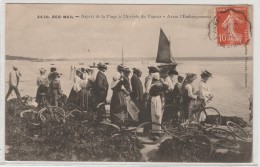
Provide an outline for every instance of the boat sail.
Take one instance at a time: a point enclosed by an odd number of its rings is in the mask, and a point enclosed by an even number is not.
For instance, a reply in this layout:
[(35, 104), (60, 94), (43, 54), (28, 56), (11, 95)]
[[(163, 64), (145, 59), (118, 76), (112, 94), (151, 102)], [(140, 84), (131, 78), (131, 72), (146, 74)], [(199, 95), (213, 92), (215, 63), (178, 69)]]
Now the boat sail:
[(162, 29), (160, 29), (160, 33), (159, 40), (157, 56), (156, 63), (162, 63), (157, 67), (167, 67), (176, 68), (177, 64), (174, 59), (172, 55), (171, 48), (171, 43), (166, 36)]

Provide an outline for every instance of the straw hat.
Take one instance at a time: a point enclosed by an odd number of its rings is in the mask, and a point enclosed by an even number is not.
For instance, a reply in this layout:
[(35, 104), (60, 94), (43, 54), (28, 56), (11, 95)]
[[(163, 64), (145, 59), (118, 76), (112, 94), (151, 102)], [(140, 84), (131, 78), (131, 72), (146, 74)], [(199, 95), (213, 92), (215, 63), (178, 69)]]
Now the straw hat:
[(100, 69), (107, 69), (107, 67), (103, 62), (102, 64), (101, 62), (97, 64), (97, 68)]
[(192, 73), (186, 73), (186, 79), (192, 80), (192, 81), (197, 79), (197, 78), (196, 74)]
[(210, 71), (205, 70), (203, 72), (202, 70), (201, 76), (212, 77), (213, 77), (212, 74), (213, 73), (208, 72)]
[(39, 70), (43, 75), (47, 70), (43, 68), (40, 68)]

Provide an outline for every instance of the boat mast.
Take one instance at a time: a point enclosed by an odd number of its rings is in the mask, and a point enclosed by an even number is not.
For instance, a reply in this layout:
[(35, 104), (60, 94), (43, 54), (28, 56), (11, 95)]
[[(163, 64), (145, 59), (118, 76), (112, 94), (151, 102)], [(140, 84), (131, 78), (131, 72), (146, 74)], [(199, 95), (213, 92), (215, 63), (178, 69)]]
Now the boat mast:
[(123, 45), (122, 47), (122, 65), (124, 65), (124, 61), (123, 52)]

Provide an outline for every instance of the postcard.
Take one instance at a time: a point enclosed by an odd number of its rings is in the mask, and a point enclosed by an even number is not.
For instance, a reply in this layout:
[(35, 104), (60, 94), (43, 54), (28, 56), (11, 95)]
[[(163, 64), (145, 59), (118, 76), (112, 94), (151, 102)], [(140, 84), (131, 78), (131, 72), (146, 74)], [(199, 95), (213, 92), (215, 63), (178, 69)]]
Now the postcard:
[(4, 149), (5, 162), (96, 162), (132, 162), (153, 163), (157, 162), (178, 163), (244, 163), (251, 164), (253, 160), (253, 120), (255, 120), (253, 110), (253, 86), (254, 38), (253, 6), (249, 4), (218, 4), (116, 4), (52, 3), (5, 3), (5, 77), (3, 90), (5, 98), (5, 145)]

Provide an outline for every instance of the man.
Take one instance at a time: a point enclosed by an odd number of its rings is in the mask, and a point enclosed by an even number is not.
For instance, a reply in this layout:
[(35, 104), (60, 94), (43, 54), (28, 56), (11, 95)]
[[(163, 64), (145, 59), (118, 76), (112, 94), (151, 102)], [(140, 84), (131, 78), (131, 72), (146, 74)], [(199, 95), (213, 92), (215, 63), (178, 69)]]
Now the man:
[(19, 92), (18, 88), (20, 77), (22, 76), (20, 72), (16, 66), (13, 66), (13, 71), (9, 73), (9, 89), (6, 95), (6, 102), (8, 98), (12, 92), (14, 90), (17, 97), (20, 101), (22, 101), (21, 98), (20, 92)]
[[(96, 79), (93, 85), (93, 90), (95, 94), (96, 106), (97, 106), (101, 103), (105, 103), (107, 98), (108, 90), (109, 85), (105, 73), (107, 71), (107, 67), (106, 65), (102, 63), (98, 63), (97, 67), (98, 67), (99, 72), (97, 74)], [(98, 111), (97, 116), (99, 121), (103, 121), (106, 116), (105, 105), (101, 105), (104, 107)]]
[(167, 84), (168, 86), (169, 84), (169, 86), (168, 90), (172, 91), (173, 90), (175, 85), (177, 82), (175, 76), (179, 75), (178, 74), (178, 72), (176, 70), (172, 69), (171, 68), (168, 72), (168, 75), (165, 80)]
[(213, 76), (212, 75), (212, 74), (206, 70), (204, 71), (202, 71), (201, 76), (201, 80), (199, 84), (199, 95), (200, 99), (202, 99), (203, 103), (205, 103), (206, 106), (206, 103), (210, 101), (213, 97), (213, 96), (210, 92), (210, 90), (207, 84), (208, 79)]
[(132, 91), (131, 97), (134, 103), (135, 103), (139, 110), (139, 121), (142, 122), (144, 121), (143, 116), (144, 118), (143, 103), (143, 86), (141, 81), (140, 78), (142, 75), (142, 74), (141, 70), (137, 69), (138, 68), (133, 68), (133, 75), (131, 79)]
[[(202, 70), (201, 76), (201, 80), (199, 84), (199, 98), (200, 98), (202, 103), (205, 108), (206, 104), (206, 103), (210, 102), (212, 100), (213, 96), (210, 92), (210, 90), (207, 84), (208, 79), (211, 77), (212, 77), (212, 73), (208, 72), (210, 71), (205, 70), (203, 72)], [(205, 121), (206, 116), (202, 114), (199, 116), (195, 114), (197, 119), (197, 122), (201, 122)]]

